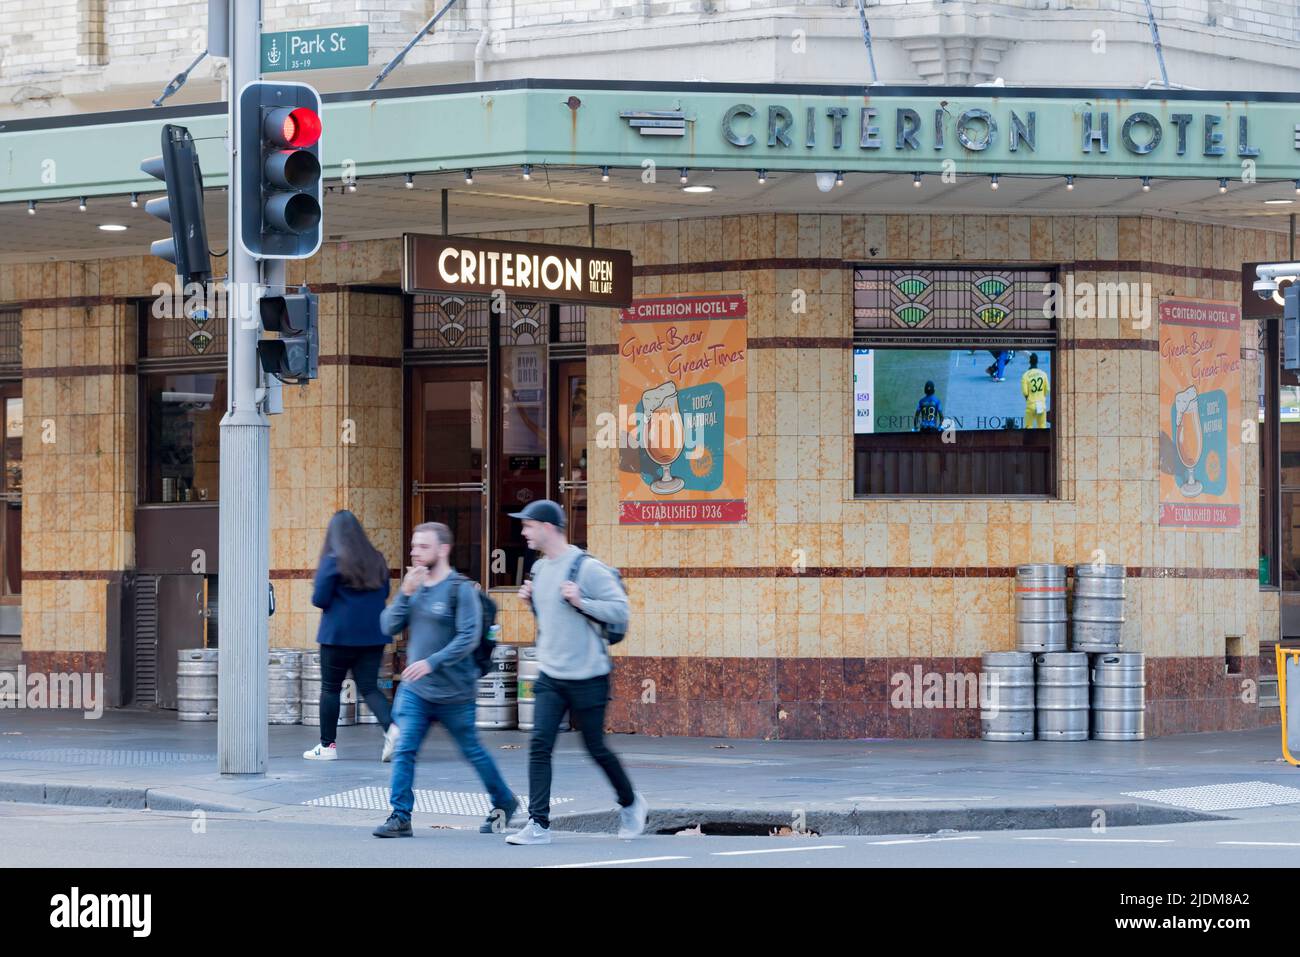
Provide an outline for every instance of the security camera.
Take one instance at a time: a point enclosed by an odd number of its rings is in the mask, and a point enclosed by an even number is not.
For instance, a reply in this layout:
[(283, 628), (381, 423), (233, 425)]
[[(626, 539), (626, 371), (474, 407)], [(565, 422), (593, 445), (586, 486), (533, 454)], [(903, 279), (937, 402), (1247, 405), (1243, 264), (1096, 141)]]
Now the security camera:
[(1277, 284), (1275, 280), (1265, 279), (1257, 279), (1253, 284), (1253, 290), (1260, 299), (1266, 300), (1271, 298), (1277, 288)]
[(820, 171), (815, 174), (815, 178), (818, 189), (822, 192), (829, 192), (835, 187), (836, 179), (836, 174), (833, 172), (824, 172)]

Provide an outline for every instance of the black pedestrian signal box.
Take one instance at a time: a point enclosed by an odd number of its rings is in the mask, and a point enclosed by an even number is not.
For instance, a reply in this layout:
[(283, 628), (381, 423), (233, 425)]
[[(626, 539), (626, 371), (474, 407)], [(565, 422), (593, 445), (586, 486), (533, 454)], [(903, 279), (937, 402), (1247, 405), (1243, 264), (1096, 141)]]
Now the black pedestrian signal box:
[(1289, 285), (1284, 292), (1283, 339), (1283, 368), (1287, 370), (1300, 369), (1300, 281)]
[(142, 171), (166, 184), (166, 195), (148, 200), (145, 205), (145, 212), (171, 224), (172, 238), (154, 241), (151, 245), (151, 254), (174, 264), (183, 285), (211, 281), (212, 274), (204, 214), (202, 176), (193, 138), (185, 127), (166, 123), (162, 128), (162, 151), (160, 155), (146, 159), (139, 165)]
[(320, 95), (314, 88), (302, 83), (257, 81), (245, 86), (239, 97), (238, 141), (240, 174), (239, 193), (239, 242), (247, 253), (259, 259), (304, 259), (316, 254), (322, 242), (323, 197), (321, 151), (322, 124)]
[(258, 340), (257, 350), (260, 363), (265, 372), (283, 379), (304, 383), (317, 377), (319, 356), (318, 297), (302, 286), (297, 293), (262, 297), (259, 302), (260, 321), (264, 330), (278, 334), (278, 338)]

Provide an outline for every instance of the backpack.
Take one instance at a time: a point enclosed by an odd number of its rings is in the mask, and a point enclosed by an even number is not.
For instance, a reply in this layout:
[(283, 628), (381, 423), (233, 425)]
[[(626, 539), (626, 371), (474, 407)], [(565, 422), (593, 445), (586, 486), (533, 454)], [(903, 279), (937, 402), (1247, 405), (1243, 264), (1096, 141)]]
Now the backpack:
[[(596, 618), (580, 609), (574, 609), (596, 624), (601, 635), (609, 645), (614, 645), (625, 639), (627, 631), (628, 623), (618, 624), (606, 622)], [(591, 557), (586, 551), (580, 551), (570, 570), (567, 581), (576, 582), (582, 563)], [(619, 571), (611, 566), (606, 566), (611, 571), (620, 590), (626, 598), (627, 592)]]
[[(482, 588), (474, 587), (475, 592), (482, 608), (482, 619), (479, 636), (479, 640), (472, 653), (478, 676), (483, 677), (493, 668), (492, 656), (497, 644), (492, 631), (498, 612), (498, 605)], [(456, 616), (457, 602), (461, 588), (459, 584), (453, 591), (450, 604), (453, 622)], [(460, 579), (472, 585), (472, 581), (462, 574), (457, 573)]]

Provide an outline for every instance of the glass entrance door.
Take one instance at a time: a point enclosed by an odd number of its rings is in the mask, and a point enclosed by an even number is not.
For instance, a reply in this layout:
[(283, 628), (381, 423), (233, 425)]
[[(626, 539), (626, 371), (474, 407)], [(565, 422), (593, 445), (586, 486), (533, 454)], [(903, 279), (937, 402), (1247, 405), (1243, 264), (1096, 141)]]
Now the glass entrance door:
[[(412, 474), (409, 515), (411, 528), (423, 522), (442, 522), (450, 528), (455, 539), (450, 561), (470, 579), (485, 582), (484, 519), (487, 491), (487, 365), (466, 366), (417, 367), (412, 369), (410, 430)], [(409, 563), (404, 542), (403, 569)]]
[(569, 523), (569, 541), (585, 549), (587, 543), (588, 477), (587, 446), (587, 390), (585, 361), (564, 361), (556, 364), (555, 438), (556, 486), (554, 496), (564, 509)]

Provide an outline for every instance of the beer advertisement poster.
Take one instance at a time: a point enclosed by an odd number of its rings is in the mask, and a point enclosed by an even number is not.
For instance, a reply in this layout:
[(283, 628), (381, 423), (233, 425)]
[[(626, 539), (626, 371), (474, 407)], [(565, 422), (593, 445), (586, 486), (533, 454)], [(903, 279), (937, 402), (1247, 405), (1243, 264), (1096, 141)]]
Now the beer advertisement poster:
[(1160, 525), (1174, 527), (1237, 528), (1241, 521), (1241, 396), (1240, 307), (1236, 303), (1202, 300), (1167, 299), (1159, 304), (1160, 468)]
[(746, 521), (747, 356), (747, 303), (743, 294), (715, 293), (638, 299), (621, 311), (619, 333), (619, 396), (618, 431), (620, 487), (620, 524), (687, 525), (737, 524)]

